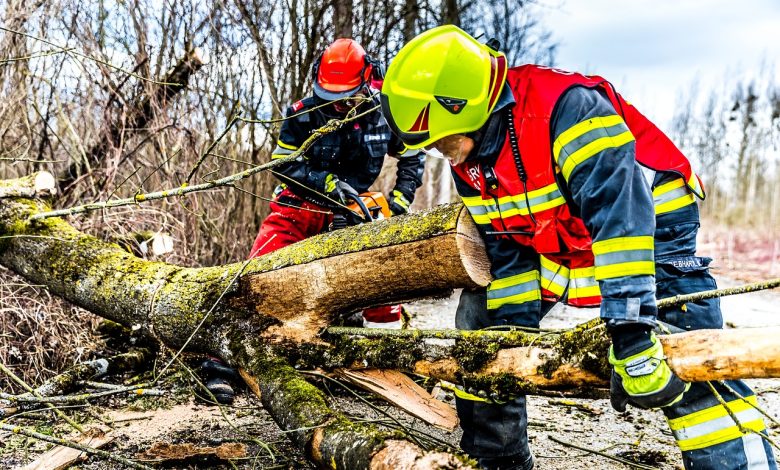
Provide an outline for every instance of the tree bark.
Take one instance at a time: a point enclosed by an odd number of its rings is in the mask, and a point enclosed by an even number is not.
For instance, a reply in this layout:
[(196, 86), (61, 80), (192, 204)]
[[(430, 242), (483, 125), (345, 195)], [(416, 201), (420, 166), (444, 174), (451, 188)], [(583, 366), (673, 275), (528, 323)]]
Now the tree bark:
[[(406, 468), (469, 468), (454, 456), (446, 453), (429, 453), (394, 434), (382, 432), (370, 425), (353, 423), (328, 406), (324, 393), (301, 377), (270, 345), (297, 343), (304, 340), (323, 345), (316, 337), (317, 325), (326, 326), (335, 313), (381, 301), (388, 302), (425, 295), (444, 295), (454, 286), (476, 286), (488, 283), (484, 268), (487, 261), (473, 226), (458, 227), (468, 220), (460, 206), (443, 207), (422, 215), (385, 223), (382, 231), (378, 223), (327, 234), (249, 262), (211, 268), (192, 269), (141, 260), (117, 247), (75, 230), (61, 219), (29, 221), (28, 216), (47, 207), (42, 202), (19, 199), (0, 199), (0, 263), (29, 279), (37, 279), (55, 293), (106, 318), (128, 326), (134, 326), (171, 347), (217, 354), (240, 368), (251, 389), (260, 396), (266, 410), (311, 460), (318, 465), (343, 469), (395, 468), (396, 452), (405, 456)], [(401, 263), (415, 265), (419, 256), (432, 255), (421, 246), (428, 239), (441, 249), (451, 269), (434, 271), (428, 282), (419, 282), (411, 289), (382, 300), (377, 292), (387, 284), (368, 287), (370, 302), (361, 303), (350, 294), (340, 303), (332, 292), (335, 288), (317, 277), (323, 273), (349, 271), (354, 264), (360, 270), (360, 262), (349, 255), (366, 250), (382, 262), (397, 255)], [(295, 295), (289, 295), (290, 305), (280, 305), (271, 299), (290, 281), (317, 283), (324, 300), (319, 304), (316, 296), (302, 298), (308, 305), (295, 301)], [(409, 269), (394, 270), (380, 264), (372, 278), (392, 283), (410, 277)], [(302, 269), (300, 277), (284, 275), (283, 271)], [(462, 254), (460, 250), (475, 251), (476, 261)], [(399, 253), (397, 245), (409, 246), (408, 254)], [(271, 282), (273, 271), (279, 275), (276, 283)], [(278, 312), (267, 310), (269, 304), (279, 308)], [(302, 318), (292, 315), (297, 306)], [(392, 447), (394, 452), (382, 451)]]
[[(323, 393), (300, 376), (293, 367), (384, 368), (412, 372), (454, 382), (479, 395), (500, 400), (511, 394), (606, 386), (610, 371), (607, 361), (608, 334), (599, 319), (561, 334), (483, 331), (457, 333), (458, 340), (432, 342), (417, 332), (390, 333), (383, 338), (317, 334), (338, 314), (378, 304), (390, 304), (426, 296), (446, 295), (451, 288), (485, 286), (489, 281), (489, 263), (474, 224), (461, 205), (451, 205), (320, 235), (245, 263), (196, 269), (140, 260), (116, 246), (79, 232), (58, 217), (31, 221), (28, 217), (47, 208), (41, 201), (13, 198), (0, 200), (0, 263), (35, 283), (47, 285), (52, 292), (103, 317), (140, 330), (173, 348), (216, 354), (236, 366), (272, 416), (313, 461), (321, 465), (335, 462), (336, 468), (381, 468), (396, 457), (380, 450), (401, 445), (413, 466), (428, 459), (454, 462), (446, 453), (432, 457), (407, 442), (388, 444), (389, 436), (371, 427), (350, 422), (328, 407)], [(780, 349), (772, 344), (780, 329), (690, 332), (661, 338), (672, 369), (686, 381), (780, 376)]]

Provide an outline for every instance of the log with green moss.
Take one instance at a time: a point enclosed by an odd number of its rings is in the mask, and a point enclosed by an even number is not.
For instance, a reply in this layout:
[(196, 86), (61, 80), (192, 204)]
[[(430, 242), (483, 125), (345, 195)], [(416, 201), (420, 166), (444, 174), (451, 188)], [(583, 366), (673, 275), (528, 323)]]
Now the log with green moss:
[[(462, 251), (475, 250), (479, 262), (479, 238), (475, 232), (458, 231), (463, 211), (457, 206), (444, 207), (400, 224), (386, 223), (387, 231), (370, 224), (348, 231), (331, 233), (249, 262), (211, 268), (192, 269), (138, 259), (120, 248), (80, 232), (59, 218), (31, 221), (30, 215), (48, 208), (44, 202), (25, 199), (0, 199), (0, 263), (28, 279), (47, 285), (52, 292), (103, 317), (138, 330), (173, 348), (215, 354), (238, 366), (273, 418), (287, 432), (313, 462), (327, 468), (468, 468), (454, 455), (438, 452), (427, 452), (397, 434), (384, 432), (369, 425), (349, 422), (342, 414), (329, 408), (324, 394), (278, 357), (270, 345), (304, 341), (323, 342), (315, 337), (320, 325), (326, 327), (336, 314), (362, 305), (354, 296), (356, 286), (344, 288), (351, 296), (337, 297), (320, 277), (333, 269), (347, 274), (352, 267), (365, 270), (371, 281), (402, 279), (411, 277), (410, 268), (400, 268), (394, 274), (382, 266), (389, 258), (410, 266), (435, 253), (423, 246), (426, 239), (441, 249), (449, 269), (432, 270), (427, 282), (417, 283), (415, 288), (383, 300), (377, 292), (385, 288), (377, 282), (369, 304), (409, 299), (424, 295), (444, 295), (454, 287), (486, 284), (485, 271), (469, 264), (471, 259), (460, 260)], [(316, 294), (307, 298), (300, 293), (288, 293), (289, 305), (278, 305), (272, 297), (282, 295), (287, 288), (314, 285), (324, 301), (319, 307)], [(379, 265), (373, 274), (351, 255), (369, 250)], [(304, 284), (292, 285), (283, 271), (300, 269), (304, 272), (291, 276)], [(398, 248), (400, 244), (409, 248), (405, 254)], [(406, 467), (398, 467), (400, 457)]]
[[(172, 347), (218, 355), (242, 370), (243, 375), (278, 424), (285, 430), (293, 430), (294, 440), (315, 463), (338, 468), (377, 468), (394, 454), (385, 449), (403, 447), (407, 463), (429, 458), (450, 462), (454, 457), (442, 454), (431, 457), (412, 444), (364, 425), (352, 423), (329, 407), (323, 394), (294, 371), (293, 367), (392, 368), (456, 382), (479, 394), (501, 400), (509, 394), (604, 386), (609, 373), (605, 355), (609, 339), (598, 321), (562, 334), (464, 332), (459, 339), (435, 345), (417, 333), (376, 338), (319, 335), (340, 314), (365, 307), (448, 293), (453, 288), (486, 285), (489, 280), (488, 262), (478, 234), (462, 205), (447, 205), (424, 212), (324, 234), (245, 263), (195, 269), (138, 259), (117, 246), (79, 232), (60, 218), (30, 220), (31, 215), (49, 208), (42, 202), (24, 198), (0, 199), (0, 263), (35, 283), (47, 285), (52, 292), (103, 317), (134, 328)], [(662, 339), (672, 367), (682, 378), (711, 379), (780, 376), (778, 347), (753, 337), (739, 355), (741, 331), (690, 332)], [(728, 357), (717, 356), (727, 340), (733, 345)], [(750, 343), (766, 346), (763, 354), (750, 348)], [(761, 330), (771, 341), (778, 332)]]

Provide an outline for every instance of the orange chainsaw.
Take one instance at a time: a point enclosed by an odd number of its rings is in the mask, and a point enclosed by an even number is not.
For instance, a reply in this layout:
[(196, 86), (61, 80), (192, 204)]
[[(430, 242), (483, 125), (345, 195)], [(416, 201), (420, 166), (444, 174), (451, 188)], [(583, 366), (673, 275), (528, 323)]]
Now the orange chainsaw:
[(345, 227), (387, 218), (392, 216), (388, 203), (382, 192), (366, 192), (360, 194), (358, 198), (353, 198), (351, 203), (347, 205), (347, 209), (338, 212), (334, 212), (333, 222), (331, 223), (330, 230), (340, 229)]

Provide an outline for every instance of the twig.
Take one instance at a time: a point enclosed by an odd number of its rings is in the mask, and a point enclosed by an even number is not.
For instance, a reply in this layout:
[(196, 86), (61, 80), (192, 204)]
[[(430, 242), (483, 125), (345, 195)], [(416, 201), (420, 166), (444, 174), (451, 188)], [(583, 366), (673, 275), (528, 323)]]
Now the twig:
[(730, 288), (711, 290), (694, 293), (693, 294), (679, 295), (658, 300), (656, 305), (660, 309), (680, 305), (689, 302), (751, 292), (776, 288), (780, 286), (780, 278), (776, 278), (770, 280), (742, 285)]
[(726, 388), (733, 394), (740, 398), (741, 400), (749, 405), (758, 411), (764, 416), (770, 420), (774, 424), (780, 427), (780, 421), (779, 421), (768, 413), (761, 407), (748, 401), (747, 399), (725, 381), (719, 381), (719, 383)]
[(26, 56), (13, 57), (0, 60), (0, 66), (3, 66), (12, 63), (20, 61), (30, 60), (36, 58), (46, 57), (58, 54), (66, 53), (70, 52), (74, 50), (74, 48), (70, 48), (64, 49), (58, 48), (45, 51), (41, 51), (30, 54)]
[[(20, 378), (7, 368), (4, 364), (0, 362), (0, 370), (10, 377), (15, 382), (27, 391), (40, 398), (40, 394), (27, 384)], [(83, 432), (83, 428), (71, 419), (55, 406), (50, 403), (46, 403), (46, 406), (52, 410), (72, 427), (80, 432)]]
[(182, 86), (178, 83), (162, 82), (147, 78), (100, 59), (82, 53), (74, 50), (75, 49), (62, 46), (43, 38), (27, 33), (10, 29), (0, 26), (0, 30), (27, 37), (31, 39), (39, 41), (54, 47), (61, 52), (69, 55), (72, 54), (79, 57), (93, 61), (97, 63), (132, 76), (140, 80), (161, 85), (176, 86)]
[[(209, 146), (201, 156), (190, 171), (186, 179), (186, 183), (189, 183), (206, 158), (213, 153), (211, 152), (237, 122), (270, 124), (276, 122), (281, 122), (304, 113), (297, 113), (290, 116), (276, 119), (262, 120), (255, 120), (242, 117), (237, 114), (233, 116), (223, 131)], [(351, 112), (357, 109), (352, 109), (345, 119), (339, 120), (332, 119), (324, 126), (311, 132), (315, 140), (324, 134), (335, 130), (345, 123), (379, 109), (379, 105), (374, 107), (357, 115)], [(332, 102), (328, 102), (317, 107), (318, 108), (332, 104)], [(306, 111), (308, 112), (314, 111), (314, 108)], [(304, 144), (311, 140), (311, 136)], [(367, 100), (371, 98), (363, 98)], [(294, 154), (298, 154), (297, 150)]]
[[(347, 336), (362, 336), (368, 338), (397, 337), (404, 338), (437, 339), (462, 339), (469, 336), (478, 336), (484, 338), (504, 338), (511, 334), (513, 330), (496, 331), (498, 330), (469, 330), (447, 329), (426, 329), (422, 330), (412, 329), (398, 330), (394, 329), (347, 327), (328, 327), (325, 332), (332, 335)], [(531, 329), (532, 334), (539, 331), (535, 329)], [(523, 328), (518, 328), (519, 331), (527, 331)]]
[(17, 426), (0, 423), (0, 429), (16, 434), (21, 434), (28, 437), (79, 450), (86, 453), (103, 457), (110, 460), (118, 462), (126, 466), (143, 470), (153, 470), (152, 468), (102, 450), (94, 448), (56, 437), (43, 434)]
[(150, 384), (141, 384), (133, 386), (123, 387), (94, 393), (86, 393), (75, 395), (67, 395), (40, 397), (25, 395), (11, 395), (0, 391), (0, 398), (19, 403), (46, 403), (67, 404), (80, 402), (120, 393), (131, 392), (135, 395), (139, 396), (143, 395), (148, 396), (159, 396), (165, 393), (162, 389), (151, 389), (144, 388)]
[(657, 467), (650, 466), (612, 455), (606, 453), (595, 449), (592, 449), (574, 444), (556, 438), (548, 434), (548, 438), (559, 444), (589, 453), (601, 456), (606, 458), (626, 465), (644, 470), (657, 470)]
[[(208, 190), (219, 187), (226, 186), (282, 164), (294, 161), (302, 155), (308, 148), (315, 141), (321, 136), (336, 129), (334, 122), (340, 126), (346, 122), (359, 118), (362, 114), (343, 121), (334, 121), (314, 132), (294, 153), (286, 157), (273, 160), (269, 162), (223, 178), (191, 186), (185, 184), (180, 187), (146, 194), (139, 194), (129, 198), (98, 202), (70, 208), (38, 213), (31, 216), (29, 220), (34, 220), (71, 215), (102, 209), (139, 204), (143, 202), (185, 195), (190, 193)], [(366, 113), (375, 111), (378, 107), (370, 108)]]
[(776, 449), (780, 450), (780, 448), (777, 443), (767, 435), (757, 431), (747, 428), (745, 428), (731, 408), (727, 404), (719, 392), (715, 388), (711, 381), (707, 381), (706, 383), (720, 404), (727, 412), (738, 428), (741, 433), (746, 435), (751, 433), (759, 435), (763, 439), (765, 440)]

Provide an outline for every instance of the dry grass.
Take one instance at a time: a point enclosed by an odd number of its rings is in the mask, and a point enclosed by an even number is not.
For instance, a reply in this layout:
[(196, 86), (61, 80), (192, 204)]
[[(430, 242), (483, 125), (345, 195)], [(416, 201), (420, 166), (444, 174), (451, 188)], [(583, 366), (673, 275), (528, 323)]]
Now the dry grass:
[(715, 271), (746, 282), (752, 282), (780, 276), (780, 238), (776, 228), (768, 228), (762, 229), (720, 224), (710, 219), (703, 220), (698, 242), (699, 255), (712, 257), (714, 261), (712, 265)]
[[(0, 266), (0, 360), (27, 383), (34, 386), (77, 362), (92, 358), (102, 343), (93, 331), (98, 321), (97, 317), (51, 294), (44, 288), (32, 285)], [(0, 373), (0, 390), (18, 393), (21, 389), (7, 377)]]

